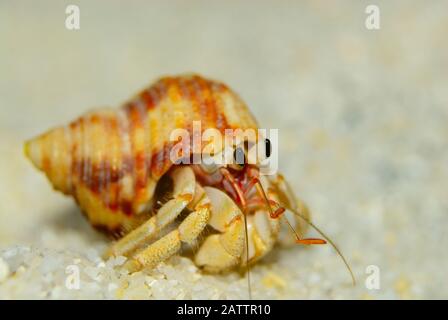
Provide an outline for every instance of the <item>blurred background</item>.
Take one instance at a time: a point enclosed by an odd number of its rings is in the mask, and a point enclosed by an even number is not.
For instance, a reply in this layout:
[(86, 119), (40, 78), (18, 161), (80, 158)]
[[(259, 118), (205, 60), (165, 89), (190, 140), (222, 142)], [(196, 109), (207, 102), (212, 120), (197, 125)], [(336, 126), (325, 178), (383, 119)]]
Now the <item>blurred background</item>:
[[(324, 298), (387, 299), (448, 298), (448, 240), (448, 96), (447, 92), (448, 44), (446, 40), (448, 3), (444, 1), (135, 1), (13, 1), (0, 0), (0, 258), (0, 298), (110, 297), (109, 282), (85, 279), (86, 286), (75, 293), (61, 293), (65, 260), (77, 259), (82, 263), (99, 254), (108, 242), (90, 228), (71, 199), (53, 191), (45, 177), (34, 169), (23, 156), (23, 141), (56, 125), (64, 124), (92, 107), (117, 106), (162, 75), (194, 72), (225, 82), (245, 100), (263, 128), (279, 128), (280, 167), (298, 194), (310, 205), (314, 222), (331, 235), (350, 261), (358, 280), (357, 287), (350, 287), (350, 277), (330, 247), (279, 249), (253, 269), (254, 298)], [(205, 289), (203, 298), (244, 298), (245, 280), (236, 275), (202, 277), (198, 284), (205, 286), (213, 282), (213, 294)], [(66, 7), (72, 3), (80, 8), (80, 30), (69, 30), (65, 27)], [(366, 29), (366, 6), (376, 4), (380, 10), (380, 30)], [(370, 271), (369, 265), (380, 271), (380, 288), (368, 289)], [(151, 284), (148, 293), (127, 296), (145, 298), (168, 297)], [(176, 290), (184, 290), (184, 298), (198, 297), (180, 281)], [(170, 281), (172, 276), (162, 270), (160, 281)], [(42, 259), (57, 259), (49, 267)], [(117, 276), (117, 282), (131, 280)]]

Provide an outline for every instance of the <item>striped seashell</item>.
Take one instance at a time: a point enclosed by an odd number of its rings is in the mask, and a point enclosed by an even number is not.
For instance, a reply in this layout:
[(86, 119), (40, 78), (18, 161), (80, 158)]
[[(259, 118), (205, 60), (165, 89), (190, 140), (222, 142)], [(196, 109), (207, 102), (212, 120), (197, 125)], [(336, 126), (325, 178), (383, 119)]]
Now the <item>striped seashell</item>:
[(101, 229), (112, 235), (119, 236), (146, 220), (151, 211), (156, 184), (172, 165), (169, 155), (173, 143), (169, 140), (171, 132), (178, 127), (191, 131), (193, 121), (201, 121), (201, 129), (216, 128), (222, 132), (226, 129), (257, 129), (257, 123), (242, 100), (224, 84), (203, 78), (197, 75), (179, 76), (162, 78), (119, 108), (105, 108), (88, 112), (68, 125), (57, 127), (25, 143), (25, 153), (35, 166), (46, 174), (55, 189), (73, 197), (94, 227)]

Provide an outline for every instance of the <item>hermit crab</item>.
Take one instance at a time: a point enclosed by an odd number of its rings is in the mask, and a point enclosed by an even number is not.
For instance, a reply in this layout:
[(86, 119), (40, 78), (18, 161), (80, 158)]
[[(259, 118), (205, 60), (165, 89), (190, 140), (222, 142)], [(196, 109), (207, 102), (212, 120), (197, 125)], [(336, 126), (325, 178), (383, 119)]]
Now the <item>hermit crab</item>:
[[(284, 178), (280, 174), (262, 175), (257, 160), (251, 163), (246, 160), (249, 147), (262, 142), (271, 148), (269, 139), (258, 136), (254, 139), (245, 139), (231, 145), (234, 158), (238, 155), (241, 161), (234, 163), (196, 163), (177, 161), (171, 157), (175, 142), (170, 137), (175, 129), (183, 129), (192, 134), (194, 121), (200, 121), (202, 132), (211, 128), (223, 134), (226, 129), (257, 130), (257, 123), (242, 100), (224, 84), (194, 74), (162, 78), (119, 108), (103, 108), (85, 114), (68, 125), (57, 127), (25, 143), (25, 153), (35, 166), (46, 174), (55, 189), (73, 197), (92, 225), (117, 239), (106, 254), (128, 256), (126, 266), (131, 272), (146, 268), (151, 268), (188, 246), (194, 248), (194, 264), (210, 272), (220, 272), (254, 263), (268, 253), (281, 238), (282, 225), (293, 232), (291, 238), (300, 244), (323, 244), (331, 241), (310, 222), (308, 209), (303, 202), (295, 197)], [(188, 160), (195, 155), (195, 145), (178, 155), (177, 160)], [(324, 239), (303, 237), (307, 226), (315, 228)], [(223, 146), (214, 148), (212, 155), (221, 154)]]

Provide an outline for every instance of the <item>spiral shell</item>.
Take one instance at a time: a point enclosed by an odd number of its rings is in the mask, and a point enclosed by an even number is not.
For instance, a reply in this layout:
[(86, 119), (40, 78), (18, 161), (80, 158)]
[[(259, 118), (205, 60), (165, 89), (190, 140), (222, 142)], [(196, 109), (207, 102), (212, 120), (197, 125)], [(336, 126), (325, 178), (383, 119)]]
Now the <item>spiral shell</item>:
[(155, 187), (160, 178), (172, 165), (169, 155), (172, 144), (169, 139), (171, 132), (178, 127), (191, 131), (193, 121), (201, 121), (201, 129), (216, 128), (222, 132), (226, 129), (257, 129), (256, 122), (241, 99), (224, 84), (193, 75), (162, 78), (118, 109), (105, 108), (88, 112), (66, 126), (57, 127), (25, 143), (25, 153), (35, 166), (46, 174), (55, 189), (69, 195), (73, 196), (93, 226), (115, 235), (121, 234), (139, 224), (150, 214)]

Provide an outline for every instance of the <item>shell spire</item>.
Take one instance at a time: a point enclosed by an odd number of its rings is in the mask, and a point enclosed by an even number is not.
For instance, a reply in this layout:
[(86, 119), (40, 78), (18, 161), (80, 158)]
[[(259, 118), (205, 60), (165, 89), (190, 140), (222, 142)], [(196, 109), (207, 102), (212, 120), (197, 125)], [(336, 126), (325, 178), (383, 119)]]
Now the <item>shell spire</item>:
[(70, 163), (71, 159), (69, 149), (69, 143), (62, 127), (58, 127), (32, 139), (26, 142), (24, 150), (27, 157), (29, 158), (36, 168), (46, 173), (47, 177), (53, 184), (54, 188), (64, 193), (68, 194), (71, 187), (69, 180), (70, 172)]

